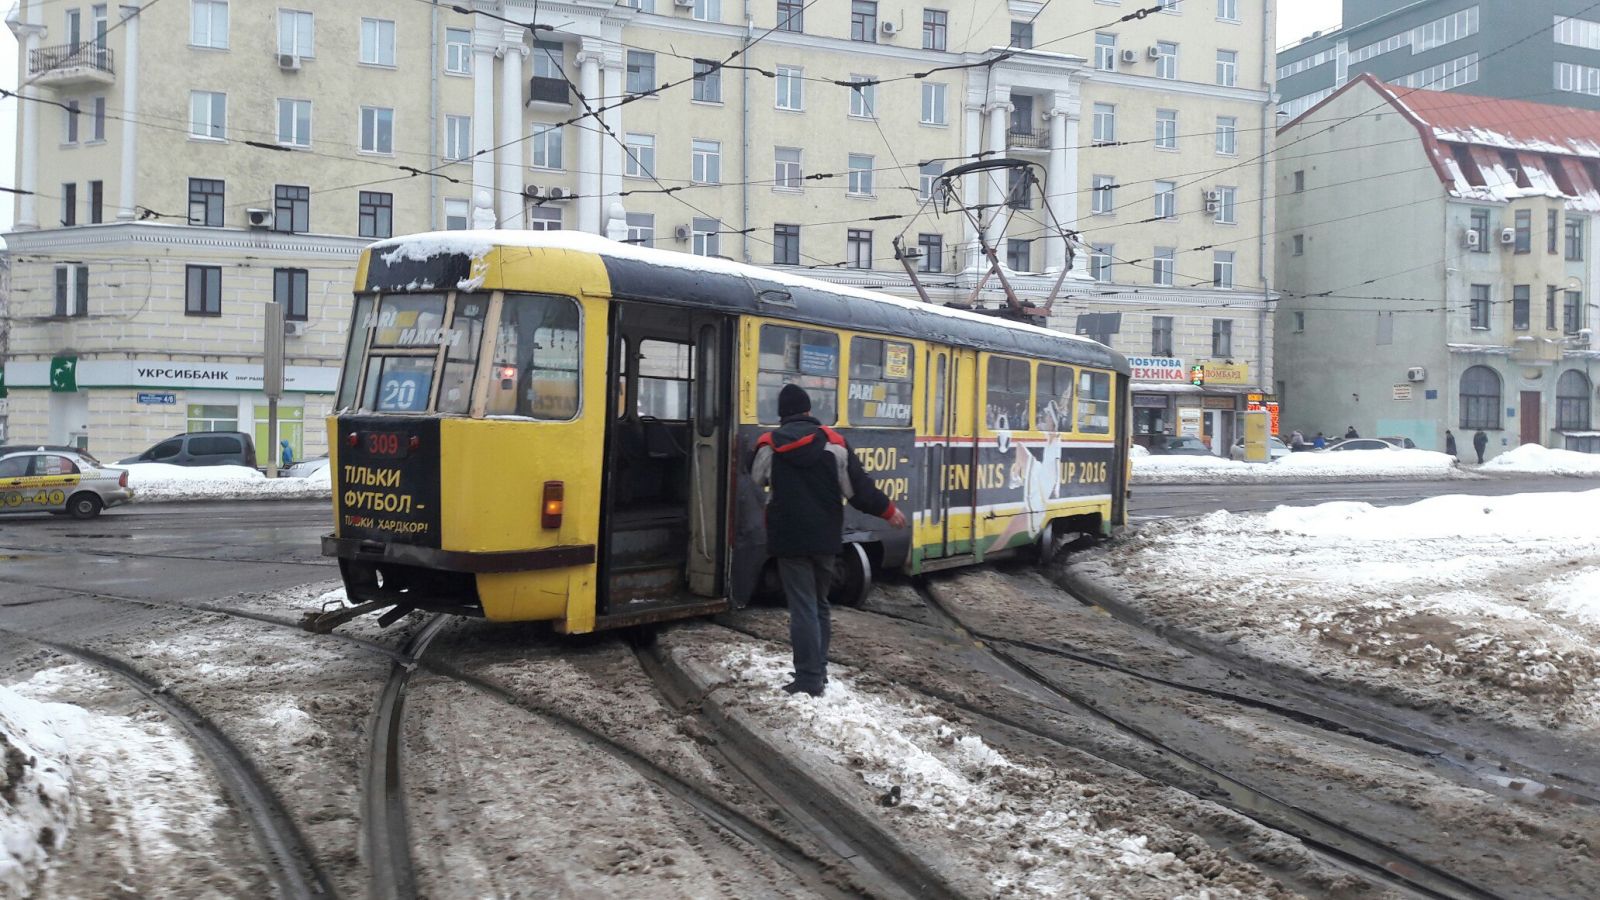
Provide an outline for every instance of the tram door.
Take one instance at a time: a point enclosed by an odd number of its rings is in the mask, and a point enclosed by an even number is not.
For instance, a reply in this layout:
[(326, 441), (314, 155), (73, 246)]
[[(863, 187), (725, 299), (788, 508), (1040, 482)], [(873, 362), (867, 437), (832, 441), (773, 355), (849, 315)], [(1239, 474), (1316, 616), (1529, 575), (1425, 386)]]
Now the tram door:
[(975, 474), (977, 425), (981, 418), (976, 403), (979, 396), (977, 352), (958, 348), (935, 348), (927, 369), (931, 376), (928, 393), (930, 408), (927, 423), (933, 441), (928, 456), (932, 467), (928, 483), (932, 490), (928, 517), (934, 527), (933, 539), (924, 553), (928, 559), (971, 553), (973, 534), (973, 487)]

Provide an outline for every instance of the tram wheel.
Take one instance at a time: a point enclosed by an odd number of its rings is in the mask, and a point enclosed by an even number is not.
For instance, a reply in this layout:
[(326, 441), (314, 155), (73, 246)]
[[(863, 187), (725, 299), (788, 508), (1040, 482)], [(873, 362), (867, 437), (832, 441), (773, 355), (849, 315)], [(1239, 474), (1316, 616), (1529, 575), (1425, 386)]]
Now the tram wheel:
[(847, 543), (842, 550), (838, 561), (835, 580), (836, 588), (832, 602), (843, 606), (858, 607), (863, 603), (872, 586), (872, 566), (865, 548), (858, 543)]
[(1041, 566), (1047, 566), (1055, 559), (1058, 553), (1057, 527), (1053, 520), (1044, 525), (1038, 537), (1035, 549), (1037, 561)]

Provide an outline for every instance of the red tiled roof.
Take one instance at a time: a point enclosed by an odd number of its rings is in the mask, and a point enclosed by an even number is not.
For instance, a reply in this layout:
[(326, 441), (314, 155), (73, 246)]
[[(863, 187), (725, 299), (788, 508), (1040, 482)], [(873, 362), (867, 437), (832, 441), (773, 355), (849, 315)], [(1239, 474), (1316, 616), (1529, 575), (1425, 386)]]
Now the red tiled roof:
[[(1546, 152), (1571, 152), (1579, 155), (1600, 156), (1600, 111), (1515, 100), (1483, 97), (1458, 93), (1399, 87), (1374, 80), (1372, 85), (1401, 103), (1418, 118), (1433, 128), (1441, 139), (1472, 141), (1473, 132), (1485, 133), (1486, 143), (1496, 143), (1492, 136), (1501, 136), (1524, 149), (1536, 149)], [(1459, 137), (1438, 133), (1455, 132)]]

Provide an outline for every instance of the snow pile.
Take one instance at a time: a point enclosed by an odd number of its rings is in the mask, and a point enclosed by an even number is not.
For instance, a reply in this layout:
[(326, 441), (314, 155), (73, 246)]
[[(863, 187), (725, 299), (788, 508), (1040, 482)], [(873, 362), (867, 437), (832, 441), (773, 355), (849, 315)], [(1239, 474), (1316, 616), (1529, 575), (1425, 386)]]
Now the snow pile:
[(1060, 770), (1013, 762), (973, 733), (914, 700), (899, 700), (861, 688), (852, 675), (837, 666), (824, 697), (786, 696), (773, 688), (789, 679), (790, 658), (764, 647), (747, 645), (725, 651), (719, 662), (725, 682), (718, 687), (798, 747), (820, 755), (840, 770), (853, 772), (863, 786), (863, 800), (885, 808), (882, 815), (957, 854), (977, 857), (950, 860), (949, 869), (984, 879), (987, 895), (1021, 897), (1126, 895), (1135, 884), (1143, 895), (1176, 897), (1235, 896), (1235, 892), (1194, 870), (1172, 853), (1151, 849), (1148, 838), (1099, 821), (1093, 800), (1104, 788), (1070, 779)]
[(257, 469), (233, 465), (196, 467), (175, 466), (159, 463), (137, 463), (116, 466), (129, 472), (129, 486), (135, 490), (135, 500), (142, 502), (160, 502), (206, 500), (277, 499), (325, 499), (331, 495), (331, 476), (326, 468), (305, 478), (289, 478), (269, 479)]
[(1527, 474), (1541, 474), (1571, 476), (1600, 476), (1600, 454), (1581, 453), (1562, 449), (1550, 449), (1538, 444), (1524, 444), (1483, 463), (1481, 471)]
[(29, 897), (34, 876), (67, 837), (73, 784), (67, 760), (69, 747), (60, 720), (70, 720), (82, 710), (34, 701), (0, 685), (0, 801), (0, 889), (0, 893), (14, 897)]
[(1309, 507), (1281, 507), (1261, 516), (1218, 512), (1189, 522), (1174, 520), (1145, 527), (1121, 546), (1078, 560), (1074, 571), (1108, 582), (1123, 599), (1164, 623), (1214, 639), (1236, 641), (1256, 655), (1375, 693), (1423, 706), (1464, 707), (1505, 720), (1531, 721), (1544, 726), (1600, 724), (1600, 517), (1592, 514), (1600, 500), (1600, 491), (1486, 497), (1449, 495), (1391, 508), (1342, 501)]
[(1397, 450), (1335, 451), (1293, 453), (1266, 464), (1230, 460), (1215, 456), (1169, 456), (1155, 455), (1133, 458), (1133, 476), (1135, 483), (1216, 483), (1293, 481), (1428, 480), (1466, 477), (1453, 457), (1438, 452), (1412, 449)]

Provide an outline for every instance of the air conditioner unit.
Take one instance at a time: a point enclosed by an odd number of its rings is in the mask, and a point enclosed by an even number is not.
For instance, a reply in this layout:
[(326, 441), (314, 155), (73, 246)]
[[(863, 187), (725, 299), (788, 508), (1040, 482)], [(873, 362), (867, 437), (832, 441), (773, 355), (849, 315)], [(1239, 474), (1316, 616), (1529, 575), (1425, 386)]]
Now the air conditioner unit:
[(1515, 228), (1503, 228), (1500, 234), (1500, 243), (1508, 245), (1515, 243), (1516, 238)]
[(281, 53), (278, 56), (278, 65), (281, 70), (294, 72), (301, 70), (301, 59), (297, 54)]
[(565, 190), (559, 187), (552, 187), (546, 190), (545, 195), (547, 199), (557, 201), (567, 199), (569, 196)]
[(248, 227), (255, 229), (269, 229), (273, 226), (274, 216), (271, 210), (250, 208), (246, 210)]
[(1204, 198), (1207, 203), (1217, 203), (1220, 199), (1220, 193), (1215, 190), (1208, 190), (1204, 192)]
[(887, 36), (893, 36), (898, 32), (899, 28), (897, 24), (891, 21), (883, 21), (880, 26), (881, 32)]
[(1462, 246), (1469, 249), (1475, 249), (1479, 248), (1480, 242), (1480, 236), (1478, 232), (1470, 229), (1464, 232), (1462, 238)]
[(285, 335), (295, 337), (302, 336), (308, 331), (309, 323), (304, 321), (290, 320), (284, 321), (284, 331)]
[(1161, 49), (1157, 46), (1151, 45), (1147, 50), (1147, 57), (1152, 60), (1157, 60), (1161, 58)]
[(523, 192), (524, 196), (530, 199), (539, 199), (541, 196), (541, 190), (538, 185), (530, 184), (523, 187)]
[(1121, 51), (1121, 61), (1128, 64), (1137, 63), (1138, 57), (1137, 51), (1132, 49), (1125, 49)]
[(1426, 380), (1426, 371), (1425, 367), (1411, 367), (1407, 369), (1406, 377), (1409, 382), (1421, 382)]
[(673, 232), (674, 238), (680, 242), (685, 242), (689, 240), (691, 235), (691, 228), (687, 225), (679, 225), (674, 227)]
[(694, 4), (694, 0), (674, 0), (673, 6), (680, 8), (693, 8)]

